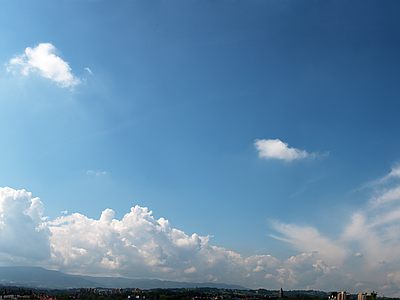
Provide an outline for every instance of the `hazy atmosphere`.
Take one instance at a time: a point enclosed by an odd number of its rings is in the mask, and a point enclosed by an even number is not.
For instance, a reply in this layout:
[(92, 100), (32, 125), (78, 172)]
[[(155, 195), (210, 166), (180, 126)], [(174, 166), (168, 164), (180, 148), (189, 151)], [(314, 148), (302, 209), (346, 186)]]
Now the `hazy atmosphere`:
[(0, 61), (0, 266), (38, 266), (71, 274), (149, 278), (195, 282), (216, 282), (241, 285), (247, 288), (341, 290), (356, 293), (375, 290), (380, 295), (400, 297), (400, 1), (395, 1), (197, 0), (47, 1), (7, 0), (0, 3)]

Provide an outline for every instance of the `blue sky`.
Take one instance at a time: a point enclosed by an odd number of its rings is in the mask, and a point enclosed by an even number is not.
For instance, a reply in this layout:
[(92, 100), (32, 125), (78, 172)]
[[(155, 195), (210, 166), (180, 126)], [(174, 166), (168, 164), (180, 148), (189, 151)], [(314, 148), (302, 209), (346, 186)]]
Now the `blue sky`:
[[(0, 13), (1, 60), (3, 67), (0, 72), (0, 235), (4, 242), (0, 249), (0, 265), (39, 265), (69, 273), (116, 275), (202, 282), (211, 281), (239, 284), (251, 288), (345, 290), (353, 292), (377, 290), (379, 295), (400, 295), (399, 241), (400, 209), (399, 103), (400, 4), (395, 1), (154, 1), (3, 1)], [(25, 246), (24, 240), (31, 240), (34, 250)]]

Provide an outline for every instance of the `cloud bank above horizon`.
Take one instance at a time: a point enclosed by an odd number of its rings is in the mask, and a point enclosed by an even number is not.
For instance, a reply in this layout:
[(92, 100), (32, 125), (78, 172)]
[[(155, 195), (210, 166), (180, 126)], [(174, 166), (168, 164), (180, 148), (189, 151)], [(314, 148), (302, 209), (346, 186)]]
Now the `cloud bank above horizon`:
[[(105, 208), (99, 219), (93, 219), (79, 213), (65, 214), (53, 220), (47, 220), (44, 216), (44, 204), (25, 190), (15, 190), (8, 187), (0, 188), (0, 235), (2, 242), (0, 246), (0, 264), (5, 265), (38, 265), (71, 273), (94, 275), (115, 275), (127, 277), (142, 277), (201, 282), (213, 281), (241, 285), (252, 288), (276, 288), (281, 285), (286, 289), (346, 290), (352, 292), (375, 290), (387, 296), (399, 296), (400, 270), (398, 259), (400, 252), (400, 195), (397, 191), (400, 183), (399, 168), (395, 166), (387, 179), (378, 181), (374, 186), (373, 195), (362, 209), (353, 213), (349, 223), (338, 229), (337, 238), (331, 238), (320, 233), (317, 228), (273, 221), (270, 225), (276, 233), (269, 236), (290, 243), (299, 253), (282, 261), (270, 255), (253, 255), (246, 258), (233, 251), (210, 244), (210, 236), (189, 235), (181, 230), (172, 227), (169, 221), (163, 218), (155, 219), (148, 207), (134, 206), (121, 220), (115, 219), (113, 210)], [(29, 248), (21, 246), (27, 243), (31, 244)], [(381, 201), (386, 197), (391, 201)]]
[[(41, 76), (49, 79), (58, 85), (63, 88), (72, 88), (81, 82), (81, 80), (73, 75), (70, 67), (68, 63), (58, 56), (54, 54), (56, 50), (55, 46), (50, 43), (40, 43), (39, 45), (33, 48), (29, 47), (26, 48), (24, 53), (11, 59), (7, 66), (7, 71), (15, 73), (19, 71), (22, 75), (26, 76), (33, 72), (37, 73)], [(91, 72), (90, 69), (86, 68), (87, 69)]]

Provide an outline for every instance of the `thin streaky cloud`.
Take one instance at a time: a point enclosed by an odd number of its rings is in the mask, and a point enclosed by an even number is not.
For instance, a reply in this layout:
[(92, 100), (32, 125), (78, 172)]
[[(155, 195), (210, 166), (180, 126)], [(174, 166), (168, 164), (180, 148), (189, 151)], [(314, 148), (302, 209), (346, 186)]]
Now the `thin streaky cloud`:
[(86, 173), (87, 175), (91, 175), (98, 176), (106, 175), (109, 173), (105, 171), (99, 171), (87, 170)]
[(386, 183), (390, 180), (394, 178), (400, 178), (400, 166), (399, 164), (395, 164), (392, 168), (390, 173), (380, 179), (374, 182), (377, 184), (381, 184)]
[(375, 188), (379, 189), (379, 186), (386, 184), (392, 181), (397, 178), (400, 178), (400, 164), (396, 162), (392, 167), (390, 172), (386, 175), (378, 179), (369, 182), (354, 190), (355, 191), (359, 191), (368, 188)]
[(394, 203), (400, 201), (400, 187), (399, 183), (400, 175), (400, 165), (397, 163), (393, 165), (390, 172), (384, 176), (375, 180), (369, 182), (354, 190), (353, 192), (357, 191), (361, 191), (365, 189), (372, 189), (375, 195), (371, 197), (368, 203), (370, 205), (370, 209), (375, 209), (381, 205), (385, 203)]
[(396, 187), (391, 189), (380, 191), (378, 196), (371, 198), (370, 203), (374, 206), (384, 203), (393, 201), (397, 201), (400, 200), (400, 186), (396, 186)]

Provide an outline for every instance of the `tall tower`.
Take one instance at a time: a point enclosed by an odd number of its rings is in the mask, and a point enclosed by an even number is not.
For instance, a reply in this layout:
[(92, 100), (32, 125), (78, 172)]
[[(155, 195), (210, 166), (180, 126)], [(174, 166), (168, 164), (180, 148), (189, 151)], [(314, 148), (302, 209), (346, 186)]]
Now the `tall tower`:
[(282, 298), (283, 298), (283, 291), (282, 286), (279, 292), (279, 296), (277, 297)]

